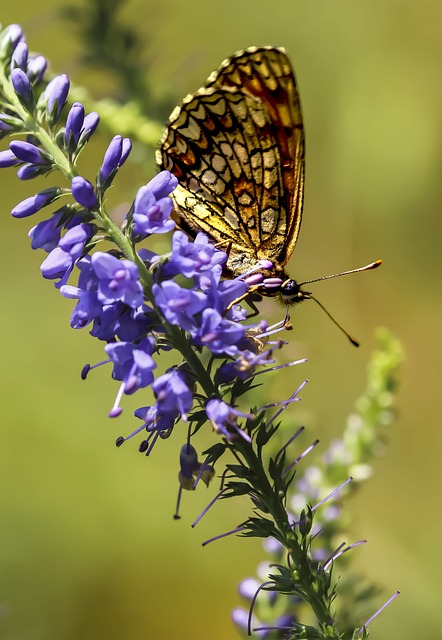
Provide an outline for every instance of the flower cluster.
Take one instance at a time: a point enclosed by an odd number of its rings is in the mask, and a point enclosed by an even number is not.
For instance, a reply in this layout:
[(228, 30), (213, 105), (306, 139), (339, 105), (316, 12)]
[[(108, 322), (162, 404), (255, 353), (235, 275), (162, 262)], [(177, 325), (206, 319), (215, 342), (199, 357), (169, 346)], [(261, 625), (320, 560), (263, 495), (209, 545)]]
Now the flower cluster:
[[(138, 450), (148, 456), (159, 439), (167, 438), (179, 423), (186, 425), (179, 454), (179, 491), (195, 489), (201, 479), (206, 485), (213, 477), (215, 464), (225, 453), (233, 454), (235, 462), (226, 465), (217, 499), (248, 495), (253, 503), (253, 514), (231, 532), (270, 539), (289, 559), (274, 565), (270, 582), (260, 587), (310, 605), (317, 619), (317, 628), (302, 625), (292, 612), (274, 610), (278, 633), (291, 633), (293, 638), (341, 638), (331, 611), (335, 593), (331, 575), (332, 562), (342, 551), (331, 555), (320, 567), (310, 551), (315, 529), (312, 517), (317, 506), (303, 505), (295, 517), (286, 507), (296, 466), (318, 442), (289, 463), (287, 449), (300, 432), (290, 437), (274, 456), (269, 453), (269, 442), (275, 442), (281, 413), (292, 402), (298, 401), (303, 382), (288, 399), (248, 410), (240, 409), (243, 396), (257, 385), (257, 377), (297, 363), (275, 364), (275, 353), (285, 342), (272, 336), (285, 327), (285, 320), (270, 328), (265, 321), (249, 322), (241, 302), (247, 298), (250, 286), (260, 282), (262, 271), (272, 266), (266, 261), (231, 281), (222, 277), (228, 254), (213, 246), (202, 232), (190, 238), (177, 228), (171, 215), (177, 178), (164, 170), (137, 191), (120, 227), (113, 221), (106, 209), (106, 193), (131, 152), (131, 140), (114, 135), (93, 182), (78, 174), (76, 161), (96, 130), (99, 120), (97, 112), (86, 113), (80, 102), (69, 103), (70, 82), (66, 75), (57, 76), (47, 83), (44, 77), (47, 64), (43, 56), (30, 56), (21, 27), (12, 25), (0, 32), (0, 138), (15, 137), (0, 154), (0, 168), (16, 168), (20, 181), (58, 172), (69, 186), (53, 185), (20, 201), (12, 210), (13, 217), (26, 218), (44, 210), (49, 214), (29, 230), (32, 249), (41, 249), (47, 254), (40, 267), (43, 277), (52, 281), (63, 296), (77, 301), (69, 322), (74, 329), (89, 327), (90, 334), (104, 343), (105, 361), (83, 367), (83, 379), (95, 367), (109, 365), (119, 388), (109, 415), (114, 418), (122, 413), (123, 397), (150, 388), (150, 399), (134, 412), (141, 424), (130, 436), (117, 438), (117, 446), (136, 435), (143, 434)], [(192, 437), (206, 425), (214, 432), (214, 443), (199, 461)], [(158, 234), (172, 233), (171, 251), (163, 256), (144, 246)], [(161, 353), (173, 351), (175, 364), (158, 375)], [(236, 612), (236, 623), (244, 628), (244, 612)], [(104, 240), (113, 245), (105, 252), (97, 246)], [(251, 608), (247, 617), (247, 628), (250, 633)], [(242, 595), (252, 593), (250, 582)]]

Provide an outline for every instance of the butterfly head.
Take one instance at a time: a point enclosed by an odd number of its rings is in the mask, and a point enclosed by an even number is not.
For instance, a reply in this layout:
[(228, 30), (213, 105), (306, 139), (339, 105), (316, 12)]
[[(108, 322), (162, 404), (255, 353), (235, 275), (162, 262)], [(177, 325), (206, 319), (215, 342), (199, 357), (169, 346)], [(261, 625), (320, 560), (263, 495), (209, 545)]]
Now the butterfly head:
[(275, 293), (280, 301), (282, 303), (287, 306), (293, 305), (311, 297), (310, 292), (304, 291), (301, 287), (301, 285), (294, 280), (287, 277), (282, 283)]

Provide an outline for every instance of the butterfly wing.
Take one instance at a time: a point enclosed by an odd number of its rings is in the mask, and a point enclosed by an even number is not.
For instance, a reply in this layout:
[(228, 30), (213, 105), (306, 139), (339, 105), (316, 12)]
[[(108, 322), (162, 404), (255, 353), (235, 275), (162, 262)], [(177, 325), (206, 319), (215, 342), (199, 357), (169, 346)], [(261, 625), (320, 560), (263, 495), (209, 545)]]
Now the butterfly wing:
[(215, 242), (228, 243), (229, 249), (228, 267), (234, 274), (242, 272), (264, 257), (282, 267), (288, 260), (295, 245), (301, 220), (304, 178), (304, 140), (300, 106), (294, 77), (288, 58), (282, 49), (266, 47), (245, 50), (226, 60), (197, 93), (187, 96), (182, 106), (174, 109), (156, 157), (160, 165), (178, 177), (179, 185), (173, 195), (177, 208), (190, 228), (205, 231)]

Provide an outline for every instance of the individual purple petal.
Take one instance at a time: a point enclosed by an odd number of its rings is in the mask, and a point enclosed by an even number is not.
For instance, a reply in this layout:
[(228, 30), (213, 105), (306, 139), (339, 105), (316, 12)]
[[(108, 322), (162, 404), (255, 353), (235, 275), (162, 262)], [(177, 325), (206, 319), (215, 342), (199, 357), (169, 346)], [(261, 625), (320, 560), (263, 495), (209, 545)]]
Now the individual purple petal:
[(30, 81), (25, 72), (19, 68), (15, 68), (11, 73), (11, 80), (14, 90), (19, 98), (21, 99), (22, 103), (29, 107), (32, 103), (32, 90)]
[(120, 157), (119, 167), (120, 167), (124, 164), (128, 157), (131, 151), (132, 147), (132, 142), (130, 138), (124, 138), (123, 140), (121, 158)]
[(55, 124), (58, 120), (62, 109), (66, 101), (69, 92), (70, 84), (69, 78), (66, 74), (62, 74), (52, 79), (48, 84), (45, 90), (44, 94), (46, 101), (46, 119), (48, 123)]
[(20, 218), (29, 216), (35, 213), (55, 200), (61, 195), (62, 191), (57, 186), (40, 192), (35, 195), (28, 198), (19, 203), (11, 212), (14, 217)]
[(178, 179), (172, 174), (168, 170), (163, 170), (152, 179), (147, 185), (147, 186), (153, 193), (157, 199), (165, 198), (165, 197), (170, 195), (177, 186), (178, 184)]
[(19, 141), (12, 141), (9, 146), (11, 150), (20, 161), (23, 162), (39, 165), (48, 164), (48, 159), (44, 156), (39, 148), (33, 144), (23, 141), (17, 140)]
[(72, 186), (72, 195), (76, 201), (87, 209), (98, 209), (98, 200), (95, 194), (94, 188), (90, 182), (80, 176), (77, 176), (72, 179), (71, 188)]
[(102, 311), (102, 306), (98, 299), (95, 291), (86, 291), (70, 285), (64, 285), (60, 287), (60, 291), (64, 297), (72, 299), (78, 299), (78, 302), (71, 315), (70, 322), (70, 326), (75, 329), (80, 329), (85, 327), (97, 317)]
[(6, 151), (0, 151), (0, 168), (4, 168), (14, 166), (20, 163), (20, 162), (12, 151), (8, 150), (4, 150)]
[(34, 57), (29, 59), (27, 67), (26, 73), (31, 83), (37, 84), (42, 80), (47, 67), (47, 61), (45, 57), (41, 55), (38, 55)]
[(41, 271), (44, 278), (49, 279), (60, 279), (56, 286), (58, 289), (66, 283), (75, 263), (84, 251), (85, 245), (92, 236), (94, 232), (94, 226), (86, 224), (78, 224), (67, 231), (56, 248), (52, 250), (43, 262), (41, 266)]
[(75, 102), (70, 109), (66, 119), (65, 138), (65, 145), (68, 150), (72, 152), (76, 149), (80, 136), (81, 131), (84, 124), (85, 117), (84, 116), (84, 108), (82, 104), (78, 102)]

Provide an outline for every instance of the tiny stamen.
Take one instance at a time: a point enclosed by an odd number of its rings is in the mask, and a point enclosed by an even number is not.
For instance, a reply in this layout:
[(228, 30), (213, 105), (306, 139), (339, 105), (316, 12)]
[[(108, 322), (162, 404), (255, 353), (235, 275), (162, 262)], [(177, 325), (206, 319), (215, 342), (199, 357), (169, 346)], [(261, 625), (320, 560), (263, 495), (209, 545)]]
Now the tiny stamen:
[(201, 513), (191, 525), (192, 528), (194, 528), (202, 518), (208, 511), (218, 500), (227, 490), (227, 488), (223, 488), (218, 493), (209, 503)]
[(347, 480), (343, 482), (340, 486), (335, 489), (327, 496), (311, 508), (312, 512), (318, 508), (320, 506), (333, 497), (339, 492), (348, 484), (354, 479), (350, 476)]
[(358, 634), (360, 636), (363, 632), (364, 628), (368, 626), (386, 607), (399, 595), (400, 595), (400, 591), (396, 591), (367, 621), (363, 624)]
[(360, 540), (360, 541), (353, 543), (349, 545), (344, 549), (341, 548), (347, 543), (342, 543), (338, 548), (326, 561), (323, 566), (324, 572), (329, 567), (332, 562), (345, 553), (356, 547), (366, 543), (368, 540)]
[(302, 453), (287, 467), (283, 470), (282, 475), (282, 477), (286, 475), (294, 466), (310, 453), (313, 448), (316, 447), (319, 442), (319, 439), (317, 439)]
[(232, 530), (219, 535), (207, 540), (201, 544), (203, 547), (214, 541), (221, 539), (228, 536), (233, 535), (242, 531), (246, 530), (248, 528), (244, 525), (242, 525)]

